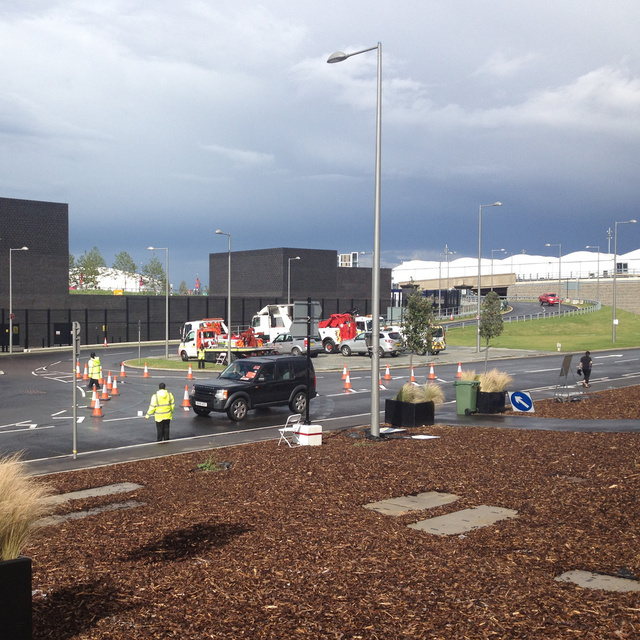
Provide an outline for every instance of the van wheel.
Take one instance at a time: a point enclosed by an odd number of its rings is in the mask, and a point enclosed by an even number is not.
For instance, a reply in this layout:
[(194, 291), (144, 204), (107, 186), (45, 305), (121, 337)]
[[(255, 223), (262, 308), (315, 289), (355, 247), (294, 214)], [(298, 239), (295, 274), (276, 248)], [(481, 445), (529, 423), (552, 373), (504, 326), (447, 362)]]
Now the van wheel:
[(307, 402), (307, 394), (303, 391), (298, 391), (295, 395), (291, 401), (289, 406), (292, 412), (302, 414), (306, 412)]
[(239, 398), (234, 400), (227, 410), (227, 415), (230, 420), (235, 421), (242, 421), (246, 417), (248, 410), (248, 406), (247, 401), (243, 398)]
[(182, 351), (180, 355), (183, 362), (187, 362), (189, 359), (188, 355), (186, 351)]
[(210, 413), (210, 410), (199, 407), (193, 407), (194, 412), (199, 416), (207, 417)]

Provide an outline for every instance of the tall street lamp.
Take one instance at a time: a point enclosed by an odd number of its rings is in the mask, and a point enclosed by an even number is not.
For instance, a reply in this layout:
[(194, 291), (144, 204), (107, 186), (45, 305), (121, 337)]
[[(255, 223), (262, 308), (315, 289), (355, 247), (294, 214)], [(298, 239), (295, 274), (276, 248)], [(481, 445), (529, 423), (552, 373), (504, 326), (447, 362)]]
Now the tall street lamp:
[(559, 270), (558, 277), (559, 286), (558, 291), (558, 313), (560, 319), (561, 315), (561, 311), (562, 291), (561, 268), (561, 262), (562, 256), (561, 243), (546, 243), (545, 246), (548, 247), (557, 246), (558, 248), (559, 263), (558, 266)]
[(288, 285), (287, 292), (288, 290), (287, 301), (287, 305), (291, 304), (291, 261), (294, 260), (300, 260), (300, 256), (297, 256), (292, 258), (288, 258)]
[(482, 230), (482, 209), (486, 207), (502, 206), (501, 202), (498, 201), (492, 204), (479, 206), (479, 222), (478, 245), (478, 266), (477, 289), (477, 297), (478, 295), (477, 304), (477, 353), (480, 353), (480, 329), (481, 321), (480, 323), (481, 309), (481, 252)]
[(449, 257), (450, 255), (454, 255), (458, 252), (448, 250), (448, 245), (445, 245), (445, 252), (444, 252), (447, 264), (446, 286), (447, 296), (447, 304), (449, 301), (448, 293), (449, 291), (449, 272), (450, 274), (449, 268), (450, 262)]
[(227, 331), (228, 337), (227, 341), (228, 345), (227, 352), (227, 365), (231, 364), (231, 234), (221, 231), (219, 228), (215, 233), (219, 235), (224, 235), (228, 237), (228, 271), (227, 294)]
[(587, 245), (586, 248), (589, 249), (593, 248), (597, 249), (598, 252), (597, 257), (597, 288), (596, 297), (599, 302), (600, 300), (600, 293), (599, 289), (600, 277), (600, 271), (599, 267), (600, 257), (600, 246), (592, 245)]
[(492, 249), (491, 252), (491, 291), (493, 291), (493, 285), (494, 265), (494, 256), (495, 252), (503, 252), (507, 251), (503, 248), (501, 249)]
[(370, 432), (373, 437), (378, 437), (380, 430), (380, 404), (379, 383), (380, 361), (379, 350), (380, 320), (380, 208), (381, 176), (381, 119), (382, 97), (381, 82), (382, 60), (382, 47), (380, 41), (376, 46), (351, 53), (335, 52), (328, 58), (327, 63), (334, 63), (341, 62), (352, 56), (370, 51), (377, 50), (377, 89), (375, 187), (374, 212), (374, 232), (372, 278), (372, 336), (371, 377), (371, 428)]
[(13, 318), (12, 295), (12, 251), (27, 251), (28, 247), (24, 246), (20, 248), (10, 248), (9, 253), (9, 353), (12, 354), (13, 352)]
[(612, 342), (616, 343), (616, 327), (617, 323), (616, 310), (616, 278), (618, 269), (617, 266), (617, 230), (618, 224), (630, 224), (638, 222), (634, 219), (633, 219), (628, 221), (616, 221), (614, 227), (614, 251), (613, 274), (613, 301)]
[(165, 276), (165, 359), (169, 359), (169, 249), (150, 246), (146, 249), (150, 251), (159, 250), (164, 250), (166, 253)]

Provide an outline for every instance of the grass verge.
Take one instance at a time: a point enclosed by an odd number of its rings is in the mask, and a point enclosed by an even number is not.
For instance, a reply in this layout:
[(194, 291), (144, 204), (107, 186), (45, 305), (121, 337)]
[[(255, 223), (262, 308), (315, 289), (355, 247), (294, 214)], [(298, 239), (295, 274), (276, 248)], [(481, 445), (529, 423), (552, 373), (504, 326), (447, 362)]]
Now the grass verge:
[[(490, 347), (539, 350), (544, 351), (557, 351), (557, 344), (560, 343), (562, 352), (609, 349), (614, 346), (612, 339), (612, 307), (603, 307), (600, 311), (577, 316), (567, 316), (513, 323), (505, 323), (503, 334), (491, 341)], [(616, 330), (616, 347), (640, 347), (640, 316), (618, 309), (616, 313), (619, 323)], [(476, 326), (461, 328), (452, 328), (447, 333), (447, 343), (453, 346), (474, 346), (476, 342)]]

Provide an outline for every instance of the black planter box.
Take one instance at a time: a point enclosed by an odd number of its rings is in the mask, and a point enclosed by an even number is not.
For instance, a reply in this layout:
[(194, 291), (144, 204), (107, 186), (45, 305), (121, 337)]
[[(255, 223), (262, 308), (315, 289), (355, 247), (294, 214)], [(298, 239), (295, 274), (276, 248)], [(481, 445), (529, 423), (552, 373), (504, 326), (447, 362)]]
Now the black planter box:
[(387, 399), (385, 402), (385, 422), (395, 427), (400, 427), (411, 428), (426, 425), (434, 425), (434, 402), (411, 403)]
[(15, 640), (32, 640), (32, 578), (31, 559), (23, 555), (15, 559), (0, 562), (0, 637)]
[(483, 414), (490, 414), (501, 413), (506, 410), (506, 391), (496, 392), (483, 392), (479, 390), (477, 393), (477, 412)]

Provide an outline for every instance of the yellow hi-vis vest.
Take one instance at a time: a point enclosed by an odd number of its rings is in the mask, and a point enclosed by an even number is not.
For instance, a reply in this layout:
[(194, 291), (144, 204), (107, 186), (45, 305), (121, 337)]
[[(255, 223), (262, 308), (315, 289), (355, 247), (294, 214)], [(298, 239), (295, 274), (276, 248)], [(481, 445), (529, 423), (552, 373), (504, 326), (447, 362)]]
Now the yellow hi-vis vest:
[(155, 415), (156, 422), (160, 422), (172, 418), (175, 406), (174, 396), (165, 389), (161, 389), (152, 396), (147, 415)]
[(88, 363), (88, 369), (89, 369), (88, 373), (90, 378), (97, 380), (100, 378), (100, 373), (101, 365), (99, 357), (96, 356), (95, 358), (91, 358)]

